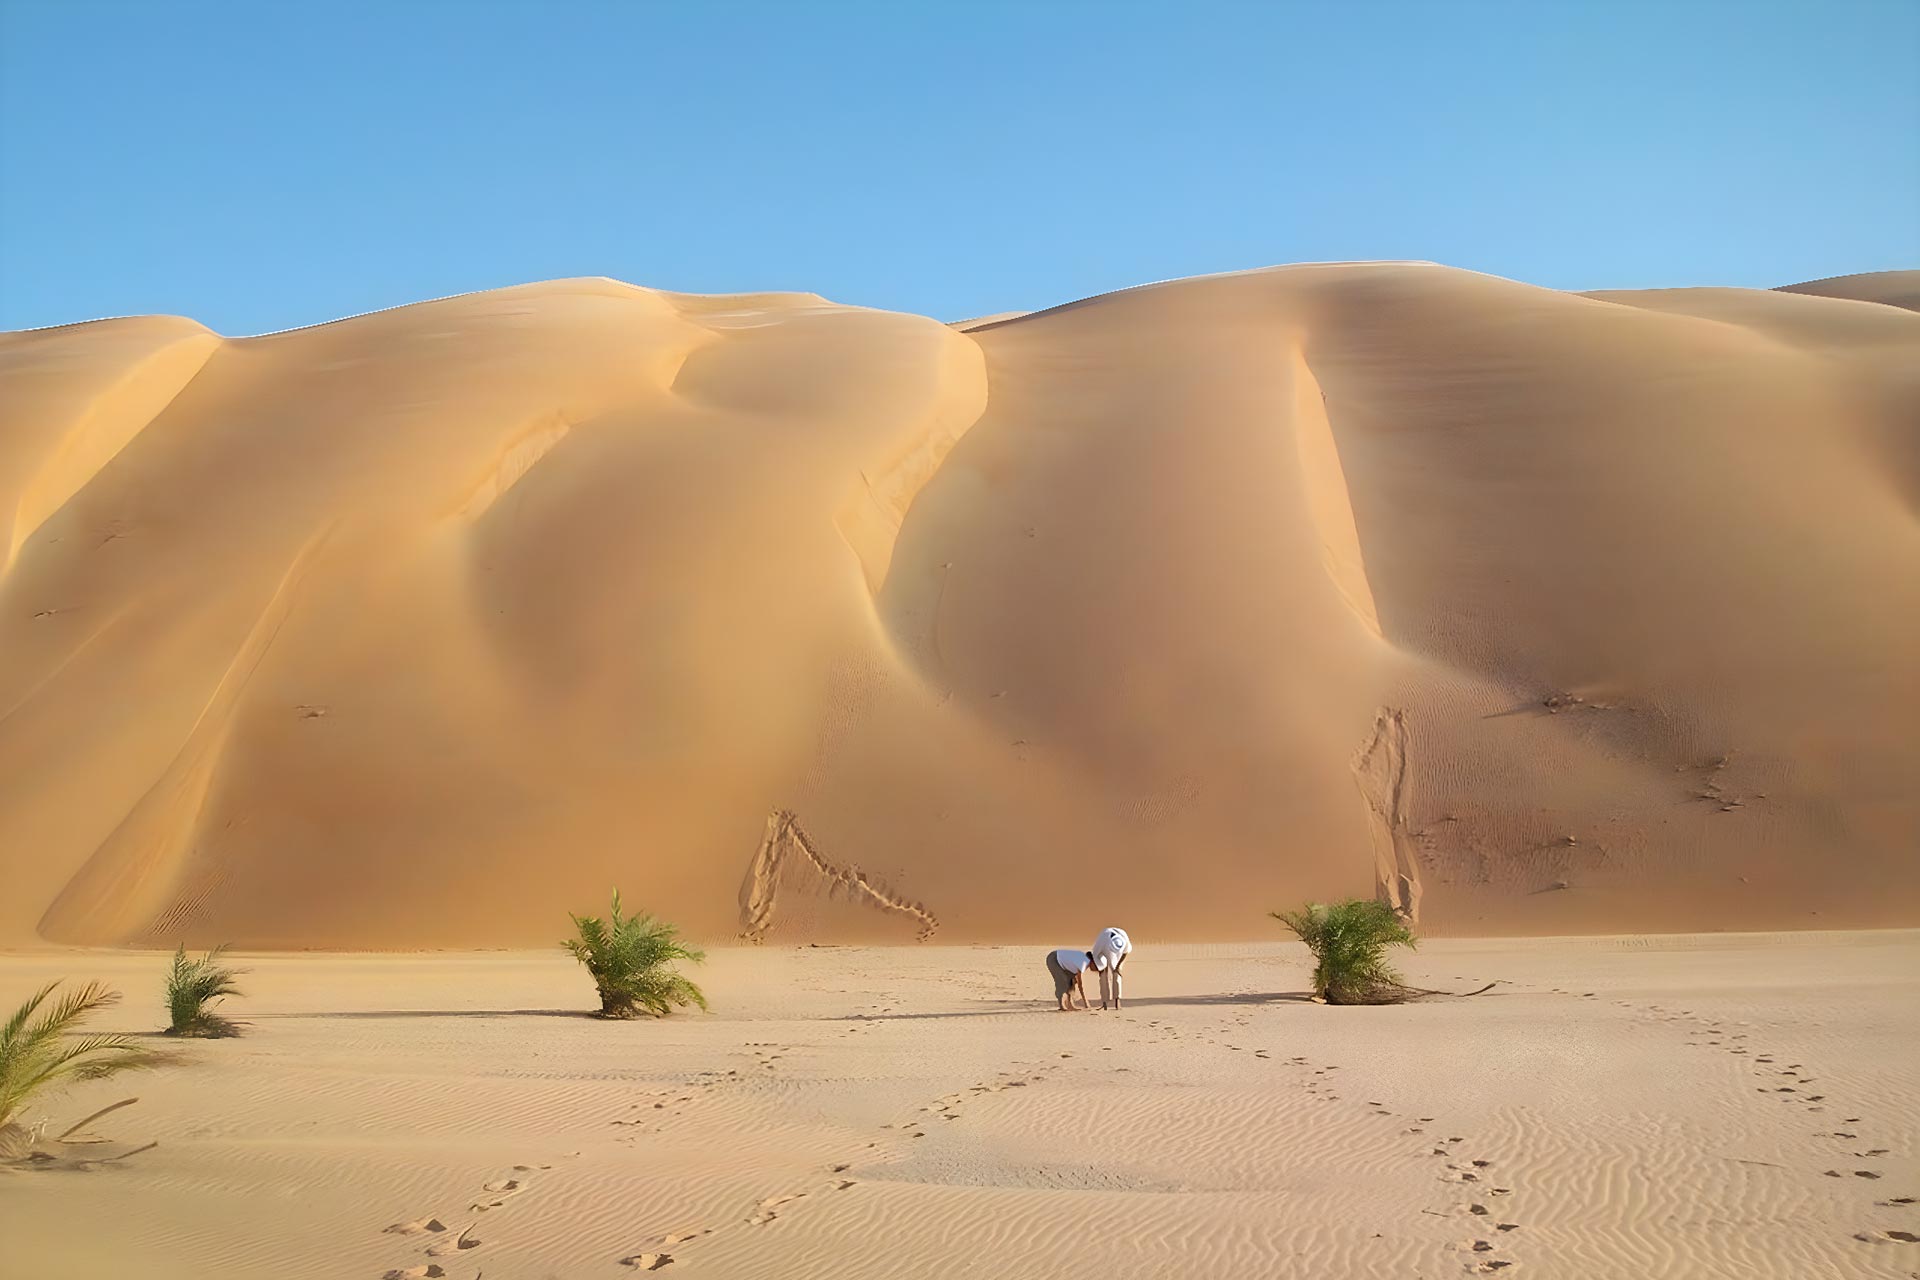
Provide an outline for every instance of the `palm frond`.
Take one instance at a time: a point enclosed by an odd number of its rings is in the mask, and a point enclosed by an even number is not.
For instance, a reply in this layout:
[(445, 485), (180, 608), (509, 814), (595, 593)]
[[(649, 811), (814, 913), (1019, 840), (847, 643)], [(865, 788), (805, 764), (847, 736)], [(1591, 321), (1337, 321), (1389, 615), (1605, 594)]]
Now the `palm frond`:
[(105, 1078), (125, 1071), (158, 1065), (168, 1059), (128, 1036), (96, 1033), (76, 1034), (77, 1025), (93, 1014), (116, 1003), (119, 994), (96, 982), (88, 982), (53, 998), (58, 982), (39, 990), (17, 1009), (0, 1032), (0, 1127), (6, 1126), (36, 1096), (70, 1082)]
[(620, 894), (614, 891), (609, 919), (572, 914), (575, 935), (562, 944), (592, 975), (601, 1000), (602, 1017), (634, 1017), (641, 1011), (664, 1017), (675, 1008), (693, 1005), (707, 1010), (707, 1002), (699, 987), (670, 967), (679, 962), (703, 962), (704, 952), (680, 942), (675, 927), (641, 912), (631, 916), (623, 915)]
[(169, 1034), (185, 1036), (222, 1036), (238, 1034), (238, 1025), (208, 1008), (209, 1003), (225, 996), (242, 994), (236, 980), (241, 972), (222, 965), (219, 961), (227, 948), (223, 943), (196, 959), (189, 959), (183, 946), (176, 951), (167, 983), (167, 1000), (169, 1015)]
[(0, 1056), (8, 1053), (19, 1038), (28, 1020), (60, 983), (56, 980), (41, 988), (20, 1005), (0, 1032)]
[(1372, 900), (1351, 899), (1338, 903), (1269, 913), (1298, 935), (1316, 960), (1313, 982), (1316, 995), (1333, 1004), (1390, 1003), (1411, 994), (1396, 970), (1385, 959), (1389, 947), (1417, 945), (1413, 934), (1387, 904)]

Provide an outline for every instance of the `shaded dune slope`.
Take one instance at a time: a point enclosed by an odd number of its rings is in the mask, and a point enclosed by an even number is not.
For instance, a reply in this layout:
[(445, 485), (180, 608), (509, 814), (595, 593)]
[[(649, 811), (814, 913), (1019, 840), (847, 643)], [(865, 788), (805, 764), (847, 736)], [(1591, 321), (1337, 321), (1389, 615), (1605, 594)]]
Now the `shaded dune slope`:
[(1289, 267), (1166, 283), (958, 327), (788, 294), (701, 298), (578, 279), (453, 298), (256, 339), (228, 340), (171, 317), (111, 321), (0, 336), (0, 942), (393, 946), (539, 943), (614, 885), (708, 939), (1036, 939), (1112, 917), (1148, 937), (1247, 937), (1268, 907), (1305, 897), (1378, 892), (1441, 932), (1516, 932), (1913, 923), (1920, 911), (1920, 315), (1894, 304), (1901, 282), (1859, 277), (1778, 291), (1686, 290), (1568, 295), (1426, 264)]

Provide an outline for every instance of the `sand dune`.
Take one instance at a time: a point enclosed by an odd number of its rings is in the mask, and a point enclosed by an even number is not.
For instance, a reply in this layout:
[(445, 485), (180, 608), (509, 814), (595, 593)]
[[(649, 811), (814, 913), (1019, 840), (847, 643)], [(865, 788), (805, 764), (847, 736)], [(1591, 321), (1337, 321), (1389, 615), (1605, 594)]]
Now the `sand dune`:
[(1828, 278), (1780, 287), (1780, 291), (1880, 303), (1920, 311), (1920, 270), (1878, 272)]
[[(1435, 942), (1407, 959), (1416, 982), (1460, 989), (1499, 979), (1491, 995), (1381, 1009), (1325, 1009), (1300, 1000), (1308, 965), (1298, 944), (1154, 946), (1136, 954), (1124, 1012), (1051, 1013), (1036, 949), (723, 948), (702, 973), (717, 1014), (627, 1025), (590, 1020), (591, 985), (562, 953), (247, 957), (246, 1037), (181, 1046), (188, 1062), (162, 1073), (83, 1085), (46, 1106), (60, 1126), (130, 1093), (141, 1102), (99, 1122), (102, 1136), (158, 1148), (94, 1173), (0, 1172), (0, 1237), (18, 1274), (54, 1277), (374, 1277), (440, 1265), (450, 1280), (630, 1276), (972, 1277), (1450, 1276), (1747, 1278), (1908, 1277), (1915, 1264), (1920, 943), (1912, 933)], [(159, 1013), (162, 955), (66, 953), (9, 960), (0, 974), (0, 1008), (58, 974), (101, 976), (129, 993), (104, 1026), (144, 1031)]]
[(579, 279), (453, 298), (266, 337), (224, 340), (185, 320), (146, 317), (0, 336), (0, 941), (337, 947), (539, 943), (614, 886), (708, 938), (967, 941), (1032, 938), (1107, 917), (1155, 939), (1247, 937), (1269, 907), (1311, 896), (1382, 893), (1440, 933), (1864, 925), (1920, 921), (1920, 328), (1910, 272), (1789, 287), (1570, 295), (1431, 265), (1289, 267), (1167, 283), (956, 327), (789, 294), (702, 298)]

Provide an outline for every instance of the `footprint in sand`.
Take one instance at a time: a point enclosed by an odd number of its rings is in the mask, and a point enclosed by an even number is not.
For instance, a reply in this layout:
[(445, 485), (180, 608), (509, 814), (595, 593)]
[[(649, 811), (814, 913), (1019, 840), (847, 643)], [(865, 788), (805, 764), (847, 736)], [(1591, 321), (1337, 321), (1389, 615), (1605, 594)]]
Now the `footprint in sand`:
[(1920, 1235), (1901, 1230), (1861, 1232), (1855, 1234), (1855, 1239), (1870, 1243), (1886, 1243), (1890, 1242), (1909, 1243), (1920, 1243)]
[(470, 1225), (461, 1231), (457, 1237), (440, 1241), (428, 1248), (427, 1253), (429, 1257), (441, 1257), (479, 1247), (482, 1242), (471, 1234), (474, 1226)]
[(444, 1232), (448, 1229), (444, 1223), (437, 1218), (429, 1217), (402, 1223), (393, 1224), (383, 1229), (383, 1233), (390, 1234), (413, 1235)]
[[(525, 1189), (525, 1182), (518, 1177), (508, 1176), (483, 1183), (483, 1190), (494, 1197), (489, 1200), (476, 1201), (469, 1207), (475, 1211), (483, 1212), (501, 1207), (512, 1197)], [(512, 1173), (531, 1173), (531, 1168), (527, 1166), (515, 1166)]]
[(779, 1217), (777, 1210), (790, 1203), (804, 1197), (805, 1193), (795, 1193), (765, 1198), (758, 1203), (755, 1213), (746, 1220), (747, 1225), (762, 1226), (775, 1220)]
[(644, 1252), (620, 1259), (621, 1264), (642, 1271), (658, 1271), (672, 1264), (674, 1260), (672, 1255), (664, 1252)]
[(421, 1264), (414, 1267), (390, 1269), (383, 1274), (382, 1280), (434, 1280), (447, 1274), (443, 1268), (436, 1264)]

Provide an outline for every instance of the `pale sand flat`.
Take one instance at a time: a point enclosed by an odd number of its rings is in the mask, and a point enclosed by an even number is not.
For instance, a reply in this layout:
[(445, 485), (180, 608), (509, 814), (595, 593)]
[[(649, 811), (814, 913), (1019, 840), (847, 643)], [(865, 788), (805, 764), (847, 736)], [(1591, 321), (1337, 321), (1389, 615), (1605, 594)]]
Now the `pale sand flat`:
[[(191, 1064), (141, 1079), (141, 1102), (101, 1121), (114, 1139), (160, 1144), (110, 1171), (5, 1176), (0, 1215), (8, 1262), (27, 1274), (229, 1279), (448, 1274), (451, 1280), (632, 1274), (873, 1280), (970, 1274), (984, 1256), (1008, 1280), (1112, 1270), (1138, 1276), (1381, 1275), (1904, 1277), (1915, 1267), (1920, 1154), (1920, 932), (1428, 941), (1406, 967), (1423, 986), (1501, 984), (1486, 996), (1381, 1009), (1331, 1009), (1299, 1000), (1308, 967), (1298, 944), (1141, 945), (1129, 969), (1130, 1009), (1068, 1017), (1053, 1013), (1038, 948), (720, 948), (701, 974), (717, 1013), (624, 1024), (586, 1018), (590, 987), (561, 953), (247, 956), (249, 1036), (188, 1046)], [(0, 957), (0, 1007), (55, 974), (101, 976), (129, 994), (105, 1028), (146, 1029), (158, 1009), (162, 954), (68, 952)], [(113, 1080), (63, 1094), (51, 1115), (78, 1117), (120, 1095)], [(459, 1216), (485, 1184), (521, 1184), (483, 1216)], [(1784, 1071), (1814, 1080), (1825, 1101), (1775, 1091)]]

